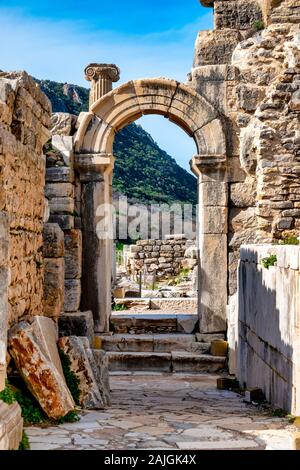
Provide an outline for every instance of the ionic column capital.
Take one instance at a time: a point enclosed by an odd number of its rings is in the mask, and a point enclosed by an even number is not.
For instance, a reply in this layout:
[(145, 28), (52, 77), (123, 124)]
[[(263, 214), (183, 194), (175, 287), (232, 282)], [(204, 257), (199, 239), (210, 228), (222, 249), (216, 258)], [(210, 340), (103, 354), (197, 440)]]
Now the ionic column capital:
[(110, 80), (112, 82), (117, 82), (120, 78), (120, 69), (114, 64), (106, 64), (90, 63), (85, 69), (85, 77), (87, 81), (97, 81), (101, 78), (105, 78)]
[(106, 64), (90, 63), (85, 69), (85, 77), (87, 81), (91, 81), (92, 83), (90, 94), (90, 107), (99, 99), (103, 96), (108, 93), (112, 90), (112, 83), (117, 82), (120, 78), (120, 69), (114, 64)]

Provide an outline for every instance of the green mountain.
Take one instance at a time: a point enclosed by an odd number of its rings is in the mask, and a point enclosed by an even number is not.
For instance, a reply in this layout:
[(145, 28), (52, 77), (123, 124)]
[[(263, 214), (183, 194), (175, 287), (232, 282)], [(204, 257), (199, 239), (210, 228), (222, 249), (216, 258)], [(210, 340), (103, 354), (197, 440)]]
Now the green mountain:
[[(158, 146), (151, 136), (140, 125), (130, 124), (116, 135), (114, 146), (114, 154), (116, 158), (113, 185), (114, 189), (125, 195), (131, 200), (146, 203), (168, 203), (179, 202), (196, 204), (197, 196), (197, 189), (196, 178), (178, 165), (175, 160)], [(88, 107), (88, 99), (89, 91), (85, 88), (74, 85), (64, 84), (46, 80), (36, 80), (52, 103), (53, 112), (67, 112), (73, 114), (78, 114), (82, 111), (86, 111)]]
[(89, 90), (85, 88), (74, 85), (58, 83), (53, 81), (47, 80), (39, 80), (35, 79), (40, 86), (43, 92), (47, 95), (50, 100), (52, 104), (52, 112), (61, 112), (73, 114), (78, 115), (82, 111), (88, 111)]
[(177, 164), (175, 160), (159, 147), (150, 135), (140, 126), (135, 124), (131, 124), (119, 132), (116, 137), (114, 147), (114, 154), (116, 157), (114, 176), (114, 187), (121, 192), (130, 198), (143, 202), (156, 202), (169, 203), (177, 201), (196, 204), (197, 185), (195, 177), (191, 175)]

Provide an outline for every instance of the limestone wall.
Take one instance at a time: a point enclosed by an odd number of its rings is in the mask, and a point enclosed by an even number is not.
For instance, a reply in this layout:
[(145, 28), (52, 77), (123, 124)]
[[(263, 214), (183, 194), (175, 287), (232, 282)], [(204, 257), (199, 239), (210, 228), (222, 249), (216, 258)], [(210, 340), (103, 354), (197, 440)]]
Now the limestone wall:
[[(241, 386), (249, 388), (256, 387), (262, 388), (268, 401), (276, 407), (281, 408), (295, 415), (300, 415), (300, 321), (299, 306), (300, 302), (299, 281), (299, 260), (300, 251), (299, 246), (259, 245), (242, 246), (238, 274), (238, 298), (237, 311), (238, 325), (236, 338), (237, 356), (237, 376)], [(262, 259), (276, 254), (277, 264), (266, 269), (262, 264)]]
[(136, 245), (131, 245), (128, 260), (128, 264), (127, 268), (132, 275), (137, 274), (140, 272), (156, 275), (157, 279), (169, 278), (178, 275), (183, 268), (192, 269), (197, 265), (197, 250), (194, 246), (195, 241), (189, 241), (183, 238), (177, 239), (172, 238), (164, 240), (141, 240), (137, 241)]
[(298, 234), (300, 226), (299, 171), (299, 156), (300, 38), (299, 34), (300, 0), (254, 0), (216, 1), (200, 0), (206, 6), (214, 6), (215, 30), (199, 32), (196, 43), (194, 64), (189, 83), (193, 87), (221, 112), (227, 136), (227, 177), (229, 199), (228, 216), (228, 267), (229, 273), (228, 294), (233, 295), (236, 290), (236, 273), (240, 244), (266, 242)]
[(42, 235), (44, 211), (44, 194), (45, 160), (43, 153), (43, 145), (49, 136), (50, 114), (51, 106), (49, 101), (32, 79), (25, 72), (15, 73), (8, 73), (0, 72), (0, 148), (1, 168), (0, 191), (0, 209), (8, 224), (8, 240), (4, 239), (1, 249), (1, 256), (8, 249), (8, 264), (5, 268), (9, 271), (8, 292), (8, 317), (10, 325), (25, 315), (31, 315), (42, 314), (43, 280), (43, 256), (42, 252), (43, 240)]
[(3, 390), (6, 371), (6, 353), (7, 327), (27, 315), (43, 314), (42, 302), (43, 294), (43, 240), (42, 235), (44, 211), (44, 189), (45, 159), (43, 155), (43, 146), (49, 135), (48, 129), (50, 122), (50, 103), (32, 79), (24, 72), (5, 73), (0, 71), (0, 238), (0, 390)]
[(0, 214), (0, 391), (4, 389), (6, 373), (6, 359), (7, 337), (8, 315), (8, 288), (9, 278), (8, 273), (9, 257), (9, 253), (8, 249), (9, 245), (9, 229), (7, 216), (3, 211)]

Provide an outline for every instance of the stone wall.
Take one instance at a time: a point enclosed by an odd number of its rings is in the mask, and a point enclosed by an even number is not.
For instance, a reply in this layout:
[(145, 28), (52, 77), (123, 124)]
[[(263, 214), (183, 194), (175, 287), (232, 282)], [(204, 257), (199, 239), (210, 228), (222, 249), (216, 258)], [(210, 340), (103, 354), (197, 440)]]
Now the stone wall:
[(183, 268), (192, 269), (197, 265), (197, 250), (194, 245), (194, 241), (187, 240), (184, 238), (170, 238), (165, 240), (141, 240), (137, 241), (136, 245), (131, 245), (127, 262), (127, 268), (130, 274), (134, 275), (141, 272), (147, 274), (155, 274), (157, 279), (169, 278), (178, 275)]
[[(236, 337), (237, 356), (237, 376), (241, 386), (249, 388), (258, 387), (263, 390), (268, 401), (276, 407), (281, 408), (294, 415), (300, 415), (300, 326), (299, 305), (300, 301), (299, 284), (299, 259), (300, 251), (299, 246), (259, 245), (242, 246), (239, 267), (238, 285), (238, 303), (237, 307), (238, 325)], [(262, 264), (262, 259), (276, 254), (277, 264), (266, 269)]]
[(45, 161), (43, 154), (43, 145), (49, 136), (50, 114), (51, 106), (49, 101), (32, 79), (25, 72), (17, 73), (8, 73), (0, 72), (0, 149), (1, 157), (0, 210), (8, 222), (8, 239), (2, 247), (2, 252), (9, 249), (9, 268), (8, 306), (9, 324), (13, 323), (25, 315), (32, 315), (41, 314), (41, 310), (43, 291), (43, 255), (42, 251), (43, 241), (42, 235), (44, 211), (44, 195)]
[(228, 269), (229, 273), (228, 294), (233, 295), (236, 290), (236, 273), (240, 244), (266, 242), (298, 234), (300, 225), (299, 187), (299, 146), (300, 40), (299, 36), (300, 0), (283, 0), (274, 2), (270, 0), (254, 0), (216, 1), (200, 0), (204, 6), (214, 6), (215, 29), (211, 31), (200, 31), (196, 43), (194, 64), (189, 84), (221, 112), (227, 136), (227, 170), (226, 180), (228, 187)]
[(45, 208), (44, 199), (45, 159), (43, 155), (43, 146), (49, 135), (48, 128), (50, 124), (50, 104), (48, 100), (35, 83), (25, 72), (18, 72), (8, 73), (0, 72), (0, 167), (1, 171), (0, 186), (0, 390), (4, 387), (7, 331), (8, 326), (27, 316), (42, 314), (43, 282), (43, 240), (42, 236), (44, 212)]
[(67, 312), (77, 312), (80, 306), (81, 294), (82, 250), (82, 239), (80, 209), (80, 186), (74, 171), (73, 144), (72, 134), (77, 120), (76, 116), (63, 113), (57, 113), (52, 116), (52, 142), (47, 146), (46, 159), (46, 180), (45, 195), (49, 202), (50, 214), (49, 220), (44, 229), (44, 247), (46, 259), (46, 278), (45, 307), (46, 315), (58, 317), (62, 311)]
[(9, 245), (9, 230), (7, 216), (3, 211), (0, 214), (0, 391), (4, 389), (5, 385), (6, 371), (6, 360), (7, 338), (8, 316), (8, 287), (9, 279), (8, 275), (9, 255), (8, 247)]

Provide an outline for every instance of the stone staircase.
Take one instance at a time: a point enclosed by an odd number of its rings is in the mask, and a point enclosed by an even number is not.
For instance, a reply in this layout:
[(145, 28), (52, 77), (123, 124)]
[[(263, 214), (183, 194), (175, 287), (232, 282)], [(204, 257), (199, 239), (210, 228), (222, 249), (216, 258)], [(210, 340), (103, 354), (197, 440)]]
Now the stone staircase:
[(162, 313), (113, 314), (111, 318), (111, 329), (115, 332), (111, 335), (96, 335), (101, 338), (102, 347), (108, 354), (110, 372), (130, 372), (134, 371), (176, 373), (192, 373), (215, 372), (226, 367), (226, 357), (210, 355), (211, 341), (215, 339), (224, 339), (224, 335), (220, 334), (214, 335), (203, 335), (193, 332), (197, 323), (197, 316), (188, 314), (179, 315)]

